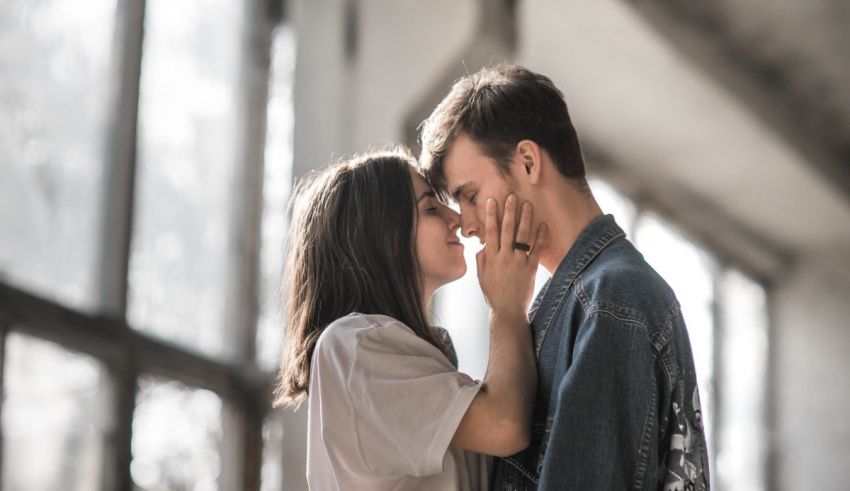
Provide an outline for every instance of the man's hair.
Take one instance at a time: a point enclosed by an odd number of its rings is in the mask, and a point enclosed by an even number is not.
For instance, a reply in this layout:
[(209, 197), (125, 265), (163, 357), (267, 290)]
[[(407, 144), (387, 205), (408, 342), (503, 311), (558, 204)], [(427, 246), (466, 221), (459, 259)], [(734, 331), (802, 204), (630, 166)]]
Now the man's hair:
[(548, 77), (515, 65), (500, 65), (486, 68), (457, 80), (449, 93), (421, 125), (420, 141), (422, 146), (420, 165), (435, 191), (445, 199), (448, 193), (443, 164), (444, 157), (455, 138), (465, 132), (480, 148), (484, 154), (495, 161), (500, 172), (506, 176), (517, 143), (524, 139), (534, 140), (550, 156), (559, 172), (565, 177), (585, 182), (585, 167), (578, 138), (572, 123), (562, 94)]

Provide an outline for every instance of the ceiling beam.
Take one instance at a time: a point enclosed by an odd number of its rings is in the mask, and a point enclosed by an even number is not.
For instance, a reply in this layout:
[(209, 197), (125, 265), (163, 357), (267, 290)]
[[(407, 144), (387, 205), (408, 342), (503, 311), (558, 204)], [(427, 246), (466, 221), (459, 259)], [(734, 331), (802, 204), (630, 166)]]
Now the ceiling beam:
[(626, 2), (698, 66), (704, 69), (752, 111), (766, 126), (774, 131), (802, 156), (823, 178), (850, 203), (850, 135), (842, 128), (850, 128), (848, 117), (824, 100), (816, 100), (799, 92), (792, 82), (799, 76), (792, 65), (759, 57), (755, 50), (734, 36), (726, 18), (730, 14), (714, 3), (692, 2), (681, 0), (632, 0)]

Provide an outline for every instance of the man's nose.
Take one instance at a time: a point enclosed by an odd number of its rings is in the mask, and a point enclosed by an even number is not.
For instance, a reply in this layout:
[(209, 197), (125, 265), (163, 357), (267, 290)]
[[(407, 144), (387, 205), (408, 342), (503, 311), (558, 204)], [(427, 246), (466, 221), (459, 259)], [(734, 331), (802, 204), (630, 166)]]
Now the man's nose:
[(477, 218), (474, 213), (470, 211), (460, 213), (460, 221), (461, 233), (463, 236), (468, 238), (474, 236), (479, 236), (478, 232), (479, 226)]

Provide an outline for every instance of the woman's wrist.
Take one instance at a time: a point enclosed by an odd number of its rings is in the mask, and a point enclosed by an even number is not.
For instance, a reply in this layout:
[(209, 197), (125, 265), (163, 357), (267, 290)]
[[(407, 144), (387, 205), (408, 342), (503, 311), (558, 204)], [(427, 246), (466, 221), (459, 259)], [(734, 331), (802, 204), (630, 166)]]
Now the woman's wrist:
[(524, 310), (516, 309), (500, 309), (498, 310), (491, 310), (490, 319), (490, 323), (491, 327), (496, 327), (503, 326), (516, 328), (521, 326), (528, 327), (528, 319), (527, 314)]

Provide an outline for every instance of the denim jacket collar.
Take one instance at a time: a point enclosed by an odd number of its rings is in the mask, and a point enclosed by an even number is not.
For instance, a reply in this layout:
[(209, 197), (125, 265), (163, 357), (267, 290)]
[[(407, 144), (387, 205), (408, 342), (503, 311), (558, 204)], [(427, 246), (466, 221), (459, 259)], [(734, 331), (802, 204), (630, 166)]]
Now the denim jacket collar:
[[(577, 238), (575, 242), (557, 268), (554, 274), (541, 290), (534, 302), (529, 313), (534, 332), (536, 354), (538, 355), (553, 317), (576, 278), (593, 260), (602, 250), (615, 240), (625, 236), (625, 232), (616, 223), (613, 215), (600, 215), (587, 225)], [(538, 312), (542, 313), (543, 317), (537, 318)]]

